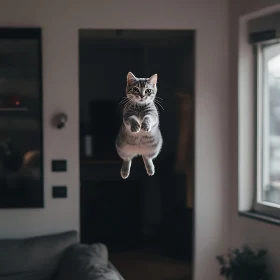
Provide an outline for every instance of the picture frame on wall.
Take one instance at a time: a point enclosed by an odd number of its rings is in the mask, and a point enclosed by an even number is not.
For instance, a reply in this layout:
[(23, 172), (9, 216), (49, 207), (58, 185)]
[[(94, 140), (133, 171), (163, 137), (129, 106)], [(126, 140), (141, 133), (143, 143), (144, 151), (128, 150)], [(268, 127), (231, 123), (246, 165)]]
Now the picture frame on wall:
[(42, 94), (42, 32), (41, 28), (0, 28), (0, 208), (44, 208), (43, 197), (44, 190), (43, 183), (43, 117)]

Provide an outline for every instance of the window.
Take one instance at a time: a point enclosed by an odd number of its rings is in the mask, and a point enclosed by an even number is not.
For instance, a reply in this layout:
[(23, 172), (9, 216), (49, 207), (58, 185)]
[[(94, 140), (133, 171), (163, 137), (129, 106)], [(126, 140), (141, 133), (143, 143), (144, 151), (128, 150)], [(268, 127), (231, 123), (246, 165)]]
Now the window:
[(254, 45), (256, 68), (256, 131), (257, 135), (256, 140), (256, 184), (255, 203), (254, 210), (268, 215), (274, 217), (280, 218), (280, 41), (274, 41), (273, 43), (259, 42)]

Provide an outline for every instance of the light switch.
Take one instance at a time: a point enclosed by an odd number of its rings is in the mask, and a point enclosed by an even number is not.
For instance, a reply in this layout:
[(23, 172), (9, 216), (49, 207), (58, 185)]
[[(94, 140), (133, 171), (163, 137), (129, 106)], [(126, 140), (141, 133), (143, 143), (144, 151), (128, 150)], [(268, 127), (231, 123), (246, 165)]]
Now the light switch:
[(52, 194), (53, 198), (66, 198), (67, 196), (67, 187), (65, 186), (53, 186), (52, 189)]

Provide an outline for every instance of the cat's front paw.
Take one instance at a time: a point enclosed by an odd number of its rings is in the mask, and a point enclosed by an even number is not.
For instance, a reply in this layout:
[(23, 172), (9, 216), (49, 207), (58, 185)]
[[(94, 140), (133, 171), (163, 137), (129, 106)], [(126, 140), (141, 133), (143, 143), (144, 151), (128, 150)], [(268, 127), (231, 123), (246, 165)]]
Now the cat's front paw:
[(143, 122), (141, 128), (142, 130), (147, 132), (151, 131), (151, 125), (147, 122)]
[(131, 125), (131, 132), (136, 134), (137, 133), (140, 131), (140, 124), (136, 122), (133, 122)]

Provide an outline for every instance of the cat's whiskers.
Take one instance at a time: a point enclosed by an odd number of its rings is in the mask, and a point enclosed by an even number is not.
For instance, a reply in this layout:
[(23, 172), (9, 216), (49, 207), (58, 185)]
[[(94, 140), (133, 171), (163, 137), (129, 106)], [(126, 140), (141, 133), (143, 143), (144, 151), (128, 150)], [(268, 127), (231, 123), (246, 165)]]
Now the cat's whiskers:
[(124, 99), (120, 101), (119, 104), (124, 104), (130, 100), (126, 97), (121, 97)]
[(156, 96), (155, 99), (155, 101), (158, 101), (156, 102), (162, 105), (163, 99), (159, 97)]
[(157, 104), (155, 102), (154, 104), (158, 112), (159, 115), (159, 110)]
[(119, 103), (120, 105), (124, 105), (129, 101), (127, 100), (124, 101)]
[(133, 102), (132, 101), (130, 98), (126, 97), (125, 96), (125, 101), (124, 99), (122, 105), (123, 105), (125, 110), (130, 106), (131, 106)]
[(125, 100), (118, 103), (121, 105), (123, 105), (128, 101)]
[(163, 106), (162, 105), (159, 101), (155, 99), (154, 102), (156, 104), (157, 104), (164, 110)]
[(124, 109), (125, 111), (129, 106), (133, 105), (133, 101), (130, 99), (127, 100), (129, 101), (125, 104)]
[(130, 103), (130, 100), (128, 100), (124, 105), (124, 110), (126, 110)]

